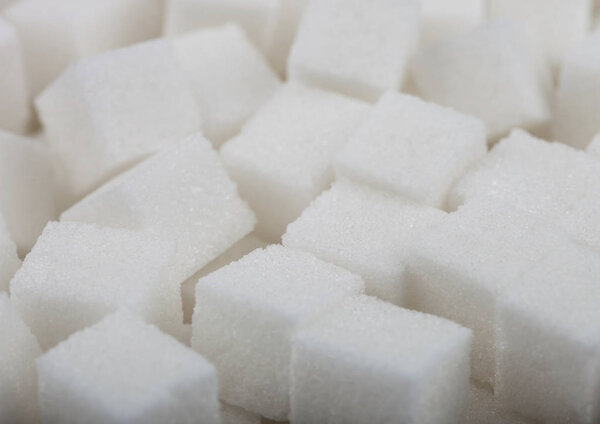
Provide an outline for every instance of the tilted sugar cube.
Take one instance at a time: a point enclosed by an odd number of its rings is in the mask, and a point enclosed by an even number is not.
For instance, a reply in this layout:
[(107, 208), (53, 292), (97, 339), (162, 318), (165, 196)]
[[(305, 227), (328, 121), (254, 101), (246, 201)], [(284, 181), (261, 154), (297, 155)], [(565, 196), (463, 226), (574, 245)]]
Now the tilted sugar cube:
[(18, 256), (16, 246), (9, 232), (2, 214), (0, 212), (0, 291), (8, 291), (10, 281), (15, 273), (21, 265), (21, 261)]
[(335, 183), (332, 188), (319, 196), (302, 214), (297, 220), (290, 224), (282, 238), (284, 246), (310, 252), (321, 259), (345, 268), (363, 277), (367, 293), (401, 305), (404, 298), (406, 279), (406, 263), (411, 243), (426, 229), (441, 220), (445, 214), (440, 210), (415, 204), (400, 198), (342, 180)]
[(534, 44), (536, 49), (553, 65), (558, 65), (567, 51), (576, 43), (584, 38), (591, 24), (592, 6), (593, 0), (489, 0), (489, 13), (491, 17), (500, 17), (507, 18), (519, 24), (529, 38)]
[(328, 186), (333, 178), (332, 159), (365, 116), (369, 108), (368, 104), (336, 94), (292, 83), (283, 86), (244, 126), (239, 134), (222, 146), (220, 153), (226, 167), (233, 179), (238, 183), (242, 197), (248, 201), (258, 218), (257, 230), (258, 235), (268, 240), (277, 240), (285, 230), (287, 224), (297, 218), (310, 201)]
[(226, 250), (236, 242), (252, 231), (255, 221), (254, 214), (240, 198), (235, 185), (229, 178), (216, 152), (200, 133), (188, 137), (164, 149), (106, 184), (61, 214), (61, 221), (73, 221), (93, 223), (101, 226), (123, 228), (134, 230), (142, 229), (154, 233), (157, 237), (174, 243), (177, 247), (172, 278), (180, 283)]
[(5, 18), (14, 24), (23, 47), (25, 67), (31, 95), (36, 96), (64, 70), (72, 63), (81, 58), (156, 37), (160, 34), (160, 20), (162, 12), (162, 0), (24, 0), (19, 1), (4, 11)]
[(53, 161), (50, 150), (40, 142), (6, 132), (0, 131), (0, 187), (0, 209), (12, 238), (16, 244), (19, 254), (23, 256), (30, 250), (37, 238), (48, 221), (56, 217), (56, 177)]
[(175, 248), (172, 244), (143, 233), (123, 229), (101, 228), (89, 224), (50, 222), (10, 283), (11, 298), (16, 308), (38, 339), (41, 347), (45, 350), (68, 337), (72, 333), (95, 323), (111, 312), (119, 308), (125, 308), (141, 315), (150, 322), (158, 325), (166, 331), (178, 332), (183, 322), (178, 282), (170, 278)]
[(599, 159), (600, 159), (600, 133), (597, 133), (587, 147), (586, 150), (589, 154)]
[(95, 325), (76, 333), (46, 353), (38, 359), (40, 416), (44, 423), (134, 424), (141, 423), (153, 424), (172, 422), (184, 424), (200, 423), (215, 424), (220, 422), (216, 369), (197, 353), (130, 313), (119, 311), (107, 317)]
[(597, 31), (584, 41), (576, 46), (566, 55), (562, 64), (558, 86), (556, 93), (554, 124), (554, 137), (558, 140), (578, 148), (585, 148), (600, 128), (596, 111), (600, 106), (600, 98), (597, 94), (600, 89), (600, 32)]
[(21, 45), (14, 27), (4, 19), (0, 18), (0, 63), (2, 63), (0, 70), (0, 128), (14, 132), (19, 133), (25, 132), (29, 127), (31, 111), (23, 61)]
[(474, 200), (448, 215), (438, 224), (431, 227), (413, 244), (408, 263), (408, 289), (406, 305), (411, 308), (450, 319), (472, 329), (474, 334), (472, 362), (473, 377), (481, 382), (492, 383), (494, 379), (494, 361), (496, 346), (494, 332), (495, 313), (498, 297), (520, 274), (558, 246), (568, 241), (568, 237), (557, 229), (529, 213), (499, 202), (488, 200)]
[(366, 2), (359, 0), (311, 0), (308, 5), (301, 22), (288, 61), (288, 75), (295, 79), (370, 101), (376, 100), (383, 91), (400, 89), (406, 76), (408, 60), (416, 46), (418, 38), (419, 2), (414, 0), (374, 0)]
[(261, 419), (260, 415), (247, 411), (242, 408), (225, 403), (221, 401), (221, 424), (261, 424)]
[(579, 245), (566, 243), (532, 267), (517, 280), (515, 286), (500, 300), (496, 331), (499, 349), (496, 357), (497, 381), (495, 392), (505, 407), (542, 422), (555, 423), (597, 423), (600, 419), (600, 405), (598, 398), (600, 383), (600, 252)]
[(219, 374), (220, 394), (221, 399), (272, 419), (285, 420), (289, 411), (289, 378), (291, 347), (290, 339), (295, 330), (305, 322), (330, 309), (347, 297), (360, 294), (364, 291), (364, 284), (361, 278), (337, 266), (321, 261), (310, 254), (276, 245), (258, 249), (242, 258), (200, 279), (196, 287), (196, 304), (192, 321), (192, 346), (216, 366)]
[(450, 2), (446, 0), (421, 0), (420, 44), (425, 45), (446, 38), (446, 37), (469, 31), (484, 23), (487, 18), (486, 11), (487, 2), (484, 0), (455, 0)]
[(37, 374), (35, 366), (35, 360), (41, 352), (38, 342), (12, 305), (6, 293), (0, 293), (0, 423), (25, 424), (37, 422), (38, 413), (37, 400)]
[(444, 207), (447, 194), (454, 182), (466, 172), (473, 164), (484, 156), (487, 150), (485, 127), (481, 121), (435, 104), (425, 102), (415, 97), (387, 91), (371, 110), (365, 122), (361, 125), (336, 157), (334, 165), (338, 175), (410, 198), (415, 201), (437, 207)]
[(503, 135), (513, 127), (535, 128), (545, 123), (550, 118), (544, 90), (544, 83), (537, 58), (532, 52), (516, 26), (507, 21), (498, 19), (467, 33), (448, 38), (423, 49), (414, 57), (414, 74), (418, 91), (428, 100), (453, 108), (458, 111), (482, 119), (486, 125), (489, 139), (493, 139)]
[(179, 67), (171, 44), (164, 40), (155, 40), (116, 50), (84, 59), (71, 66), (36, 99), (36, 106), (45, 129), (48, 142), (59, 155), (67, 172), (71, 191), (75, 197), (80, 197), (136, 161), (166, 145), (200, 129), (200, 111), (186, 78)]
[(290, 421), (296, 423), (431, 423), (462, 423), (466, 409), (469, 383), (469, 362), (471, 331), (444, 319), (401, 308), (368, 296), (359, 296), (348, 300), (338, 307), (299, 330), (292, 340), (291, 391), (291, 406)]
[(237, 133), (242, 125), (280, 86), (279, 80), (265, 60), (237, 26), (231, 24), (215, 29), (206, 29), (184, 35), (174, 40), (174, 44), (179, 62), (190, 80), (203, 116), (203, 134), (216, 145), (219, 145)]

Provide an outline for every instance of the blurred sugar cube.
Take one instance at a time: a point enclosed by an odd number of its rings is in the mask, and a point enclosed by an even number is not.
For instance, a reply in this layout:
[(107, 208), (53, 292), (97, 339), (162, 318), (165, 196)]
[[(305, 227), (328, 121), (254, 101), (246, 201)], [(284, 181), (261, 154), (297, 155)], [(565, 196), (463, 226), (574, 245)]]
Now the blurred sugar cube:
[(16, 246), (9, 232), (2, 214), (0, 212), (0, 291), (8, 291), (10, 282), (15, 272), (21, 267), (21, 261), (18, 256)]
[(420, 45), (426, 45), (444, 38), (469, 31), (484, 23), (487, 17), (487, 0), (455, 0), (451, 1), (443, 0), (421, 0), (420, 37)]

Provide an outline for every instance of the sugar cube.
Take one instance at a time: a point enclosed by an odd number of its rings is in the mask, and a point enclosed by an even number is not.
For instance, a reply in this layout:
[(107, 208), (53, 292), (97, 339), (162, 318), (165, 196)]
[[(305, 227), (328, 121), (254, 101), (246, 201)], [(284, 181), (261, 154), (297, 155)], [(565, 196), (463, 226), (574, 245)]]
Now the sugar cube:
[(479, 384), (471, 382), (469, 393), (469, 404), (467, 410), (465, 424), (535, 424), (535, 422), (529, 420), (519, 415), (503, 410), (492, 390), (489, 386)]
[(587, 153), (599, 159), (600, 159), (600, 132), (596, 134), (592, 140), (588, 145), (586, 149)]
[(360, 0), (311, 0), (308, 4), (290, 52), (288, 64), (288, 74), (292, 78), (369, 101), (375, 101), (383, 91), (399, 89), (403, 84), (406, 74), (408, 61), (416, 46), (418, 38), (419, 2), (415, 0), (372, 0), (367, 2)]
[(486, 0), (454, 0), (450, 2), (446, 0), (421, 0), (420, 45), (426, 45), (451, 36), (469, 31), (484, 23), (487, 18), (486, 11)]
[(252, 230), (255, 222), (254, 214), (240, 198), (235, 185), (229, 178), (216, 152), (201, 134), (195, 134), (169, 146), (125, 173), (112, 180), (61, 214), (61, 221), (74, 221), (92, 223), (102, 226), (124, 228), (135, 230), (142, 229), (152, 232), (159, 238), (173, 242), (177, 246), (172, 278), (180, 283), (218, 256)]
[(223, 400), (269, 418), (280, 420), (286, 419), (289, 411), (289, 377), (292, 333), (302, 324), (333, 307), (347, 297), (363, 293), (364, 284), (361, 278), (340, 267), (321, 261), (310, 254), (276, 245), (258, 249), (238, 260), (200, 279), (196, 287), (196, 304), (192, 321), (193, 330), (192, 346), (216, 366), (219, 374), (220, 396)]
[(0, 17), (0, 63), (2, 63), (0, 70), (0, 128), (14, 132), (19, 133), (25, 132), (29, 127), (31, 111), (23, 61), (21, 44), (17, 36), (15, 28), (8, 22)]
[(556, 92), (554, 124), (554, 137), (558, 140), (578, 148), (585, 148), (592, 139), (596, 133), (600, 131), (600, 125), (596, 111), (600, 106), (600, 98), (596, 94), (600, 89), (600, 30), (596, 32), (567, 53), (562, 64), (558, 86)]
[(419, 98), (394, 92), (386, 92), (371, 110), (368, 117), (338, 154), (334, 163), (336, 174), (384, 190), (388, 190), (418, 202), (437, 207), (444, 207), (447, 194), (454, 182), (466, 172), (473, 164), (484, 156), (487, 150), (485, 126), (477, 119), (458, 113), (451, 109), (423, 101)]
[(431, 227), (413, 244), (408, 263), (408, 280), (407, 307), (450, 319), (474, 330), (472, 365), (473, 376), (476, 380), (486, 383), (493, 383), (495, 350), (494, 319), (498, 296), (527, 268), (558, 246), (568, 241), (568, 237), (556, 228), (527, 212), (519, 210), (511, 205), (486, 199), (470, 201), (455, 212), (447, 215), (440, 223)]
[(298, 28), (308, 3), (308, 0), (280, 0), (278, 17), (269, 47), (268, 56), (273, 68), (278, 74), (283, 76), (286, 74), (286, 70), (289, 53), (296, 36)]
[(0, 422), (14, 424), (25, 424), (37, 422), (38, 413), (37, 400), (37, 374), (35, 366), (35, 360), (41, 353), (38, 342), (12, 305), (6, 293), (0, 293)]
[(534, 43), (536, 50), (542, 53), (552, 65), (558, 65), (567, 51), (576, 43), (584, 38), (591, 24), (592, 6), (592, 0), (489, 0), (489, 13), (491, 17), (502, 17), (507, 18), (519, 24), (529, 38)]
[(258, 415), (247, 411), (242, 408), (236, 406), (230, 405), (224, 402), (221, 402), (221, 424), (261, 424), (261, 417)]
[(220, 153), (226, 167), (233, 179), (238, 183), (242, 197), (248, 202), (258, 217), (257, 234), (269, 241), (276, 241), (283, 233), (288, 223), (296, 219), (313, 198), (326, 189), (333, 179), (332, 159), (365, 116), (369, 107), (366, 103), (336, 94), (288, 82), (244, 125), (239, 134), (222, 146)]
[(36, 99), (36, 106), (45, 129), (48, 142), (60, 157), (69, 177), (70, 188), (74, 196), (82, 196), (131, 164), (167, 144), (200, 129), (200, 111), (184, 75), (177, 63), (172, 45), (166, 40), (155, 40), (116, 50), (84, 59), (71, 66)]
[(37, 238), (48, 221), (55, 218), (57, 213), (55, 199), (55, 195), (57, 190), (53, 160), (50, 150), (41, 143), (30, 139), (5, 132), (0, 130), (0, 186), (0, 209), (12, 238), (16, 244), (19, 254), (23, 256), (30, 250)]
[(290, 421), (296, 423), (454, 423), (461, 424), (465, 413), (469, 383), (469, 362), (471, 331), (444, 319), (401, 308), (368, 296), (359, 296), (347, 300), (341, 305), (300, 329), (292, 338), (291, 393), (291, 406)]
[(8, 291), (10, 281), (15, 273), (21, 265), (21, 261), (18, 256), (16, 246), (9, 232), (2, 214), (0, 212), (0, 291)]
[[(5, 18), (14, 24), (23, 47), (25, 67), (31, 95), (35, 97), (69, 65), (79, 59), (130, 44), (157, 37), (160, 31), (160, 19), (162, 12), (162, 0), (24, 0), (19, 1), (4, 11)], [(147, 71), (151, 70), (153, 66), (148, 66)]]
[(499, 19), (490, 22), (468, 33), (453, 36), (422, 49), (415, 57), (413, 65), (416, 84), (419, 91), (426, 99), (455, 109), (460, 112), (479, 118), (486, 124), (488, 136), (492, 140), (504, 134), (513, 127), (535, 128), (545, 123), (550, 116), (543, 88), (544, 84), (537, 59), (515, 25), (508, 21)]
[(542, 422), (555, 423), (597, 423), (600, 419), (599, 387), (600, 381), (600, 252), (572, 243), (565, 243), (558, 249), (532, 266), (517, 280), (515, 285), (499, 302), (496, 332), (498, 340), (496, 393), (505, 407)]
[(282, 238), (283, 246), (310, 252), (321, 259), (345, 268), (363, 277), (367, 293), (401, 305), (404, 297), (406, 279), (405, 275), (407, 258), (413, 241), (425, 230), (441, 220), (445, 214), (440, 210), (425, 206), (418, 205), (400, 198), (359, 185), (342, 180), (334, 183), (331, 189), (320, 195), (302, 214), (298, 219), (290, 224)]
[(176, 423), (187, 424), (197, 423), (216, 424), (220, 422), (216, 369), (201, 356), (131, 313), (118, 311), (95, 325), (76, 333), (43, 355), (38, 359), (40, 415), (43, 423), (57, 423), (121, 424), (130, 423)]
[(166, 331), (177, 332), (183, 323), (178, 282), (170, 278), (175, 246), (150, 235), (123, 229), (101, 228), (89, 224), (50, 222), (10, 283), (11, 299), (26, 323), (37, 337), (42, 348), (46, 350), (78, 330), (95, 323), (109, 313), (121, 307), (134, 311)]
[(280, 86), (280, 82), (265, 60), (237, 26), (230, 24), (214, 29), (206, 29), (184, 35), (174, 40), (174, 44), (178, 60), (191, 82), (203, 116), (203, 132), (215, 145), (219, 145), (237, 133), (242, 125)]

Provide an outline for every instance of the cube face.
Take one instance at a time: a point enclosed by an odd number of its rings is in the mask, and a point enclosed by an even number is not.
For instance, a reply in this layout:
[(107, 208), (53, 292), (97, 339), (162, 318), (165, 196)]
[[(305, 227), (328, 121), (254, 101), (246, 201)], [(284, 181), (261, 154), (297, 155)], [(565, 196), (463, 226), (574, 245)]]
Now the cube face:
[(159, 423), (173, 421), (190, 424), (197, 422), (220, 423), (216, 370), (204, 358), (134, 315), (121, 311), (109, 316), (97, 324), (73, 335), (38, 359), (37, 364), (39, 375), (40, 410), (42, 422), (137, 423)]
[(284, 86), (246, 123), (239, 134), (224, 145), (220, 151), (222, 159), (227, 169), (239, 186), (242, 197), (248, 201), (258, 218), (257, 230), (260, 236), (270, 240), (278, 240), (288, 223), (297, 218), (310, 201), (329, 185), (333, 178), (332, 159), (364, 117), (369, 105), (365, 103), (331, 93), (291, 83)]
[(290, 338), (295, 328), (316, 315), (329, 309), (346, 298), (364, 292), (364, 284), (359, 277), (337, 266), (320, 261), (310, 254), (274, 245), (263, 249), (258, 249), (243, 258), (200, 279), (196, 287), (196, 305), (192, 321), (193, 330), (192, 347), (214, 363), (219, 373), (220, 395), (223, 400), (276, 420), (286, 419), (289, 409), (289, 364), (291, 351)]
[(524, 273), (508, 294), (501, 299), (498, 311), (497, 331), (498, 337), (497, 371), (498, 381), (496, 392), (505, 407), (535, 419), (551, 422), (595, 423), (600, 417), (600, 408), (597, 402), (600, 386), (600, 354), (599, 321), (600, 289), (597, 284), (600, 273), (600, 257), (597, 251), (572, 243), (566, 243)]
[(323, 260), (345, 268), (361, 276), (365, 280), (367, 293), (397, 304), (403, 304), (406, 279), (405, 270), (411, 244), (422, 232), (442, 219), (445, 213), (434, 208), (424, 207), (363, 186), (341, 180), (334, 183), (333, 187), (317, 198), (302, 214), (297, 220), (290, 224), (282, 239), (284, 246), (309, 252)]
[(36, 105), (42, 122), (47, 132), (49, 142), (59, 155), (69, 175), (70, 187), (75, 196), (85, 194), (125, 167), (173, 141), (198, 130), (200, 126), (200, 110), (178, 65), (171, 45), (168, 41), (157, 40), (113, 51), (82, 60), (68, 69), (36, 99)]
[(2, 64), (0, 71), (0, 91), (2, 94), (0, 101), (0, 128), (17, 133), (25, 132), (28, 126), (30, 118), (30, 111), (28, 90), (26, 82), (21, 47), (15, 28), (8, 22), (0, 17), (0, 61)]
[(160, 238), (174, 243), (177, 247), (172, 279), (180, 283), (222, 253), (252, 230), (255, 222), (254, 214), (240, 198), (235, 185), (229, 178), (217, 154), (206, 139), (199, 133), (188, 137), (158, 153), (105, 185), (62, 214), (60, 220), (93, 223), (101, 226), (123, 228), (135, 230), (143, 229), (153, 233)]
[[(479, 118), (486, 124), (489, 139), (494, 139), (504, 134), (512, 127), (534, 128), (546, 122), (550, 116), (542, 88), (543, 79), (537, 66), (535, 56), (529, 52), (529, 47), (515, 26), (506, 21), (495, 20), (469, 33), (456, 36), (424, 49), (414, 57), (414, 74), (419, 92), (428, 100), (451, 107), (460, 112)], [(473, 69), (477, 69), (477, 74), (473, 75)]]
[(335, 162), (336, 174), (370, 185), (376, 188), (391, 191), (419, 202), (436, 207), (445, 207), (445, 199), (454, 182), (478, 160), (484, 156), (487, 149), (486, 144), (485, 126), (480, 121), (435, 104), (424, 102), (418, 98), (388, 91), (372, 109), (367, 120), (362, 124), (337, 156)]
[(265, 60), (237, 26), (229, 24), (222, 27), (197, 31), (173, 40), (177, 57), (193, 86), (203, 117), (203, 132), (217, 147), (237, 133), (242, 125), (280, 86), (280, 82)]
[(414, 245), (409, 261), (407, 307), (448, 318), (472, 329), (474, 333), (472, 366), (473, 376), (476, 380), (487, 383), (494, 383), (494, 363), (496, 344), (494, 332), (495, 313), (498, 297), (526, 269), (562, 244), (568, 242), (567, 236), (549, 224), (528, 213), (498, 202), (486, 201), (472, 201), (461, 207), (458, 211), (448, 215), (437, 225), (430, 228)]
[(350, 299), (300, 330), (293, 338), (291, 408), (290, 420), (294, 422), (329, 422), (333, 423), (390, 422), (422, 423), (445, 422), (460, 422), (466, 406), (469, 374), (470, 331), (443, 319), (399, 308), (374, 298), (362, 296)]
[(0, 192), (0, 202), (3, 216), (6, 222), (7, 227), (21, 255), (25, 255), (33, 245), (47, 222), (56, 217), (55, 193), (56, 187), (56, 180), (50, 151), (40, 143), (5, 132), (0, 131), (0, 179), (3, 183)]
[(37, 337), (43, 349), (51, 347), (76, 331), (97, 322), (106, 315), (120, 307), (133, 311), (167, 331), (177, 332), (182, 324), (181, 302), (178, 282), (170, 279), (175, 246), (149, 235), (122, 229), (99, 228), (92, 225), (76, 223), (59, 223), (51, 222), (47, 226), (21, 268), (15, 275), (10, 285), (11, 297), (18, 311)]
[(10, 281), (15, 273), (21, 265), (21, 261), (17, 254), (16, 246), (10, 235), (2, 214), (0, 212), (0, 291), (8, 291)]
[(0, 402), (2, 406), (0, 410), (0, 421), (8, 423), (24, 423), (36, 422), (38, 417), (37, 400), (37, 375), (35, 367), (35, 359), (41, 352), (37, 341), (12, 305), (6, 293), (0, 292), (0, 339), (3, 343), (0, 343)]
[(421, 5), (420, 44), (424, 46), (431, 43), (454, 35), (472, 30), (484, 22), (487, 18), (486, 3), (482, 0), (458, 0), (451, 3), (443, 0), (422, 0)]

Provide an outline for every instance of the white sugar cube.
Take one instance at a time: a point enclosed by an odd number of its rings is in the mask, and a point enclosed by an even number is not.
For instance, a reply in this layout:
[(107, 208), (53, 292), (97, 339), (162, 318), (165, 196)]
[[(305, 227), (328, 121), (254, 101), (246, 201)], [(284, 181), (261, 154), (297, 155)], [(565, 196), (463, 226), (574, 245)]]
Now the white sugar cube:
[(544, 85), (538, 65), (537, 57), (530, 50), (525, 38), (521, 37), (517, 27), (505, 20), (495, 20), (468, 33), (448, 38), (423, 49), (414, 58), (414, 75), (419, 92), (427, 99), (455, 109), (460, 112), (480, 118), (486, 125), (489, 138), (493, 139), (503, 135), (512, 127), (535, 128), (545, 123), (550, 116), (543, 89)]
[(195, 423), (218, 424), (220, 420), (216, 369), (198, 354), (130, 313), (119, 311), (107, 317), (97, 324), (76, 333), (38, 359), (40, 416), (44, 423), (134, 424), (172, 423), (189, 424)]
[(337, 175), (341, 176), (407, 197), (417, 202), (444, 208), (447, 194), (456, 180), (487, 152), (485, 126), (477, 119), (458, 113), (451, 109), (423, 101), (416, 97), (387, 91), (371, 110), (366, 120), (357, 130), (337, 156), (334, 163)]
[(494, 334), (495, 310), (499, 293), (504, 290), (526, 269), (549, 252), (569, 240), (566, 235), (527, 212), (521, 211), (512, 206), (487, 200), (469, 202), (457, 211), (448, 215), (437, 225), (431, 227), (414, 243), (409, 261), (409, 281), (407, 299), (407, 307), (448, 318), (472, 329), (474, 333), (472, 364), (473, 378), (486, 383), (493, 383), (494, 377), (495, 338)]
[(465, 424), (535, 424), (535, 422), (527, 419), (517, 414), (511, 413), (502, 408), (492, 390), (489, 386), (472, 382), (470, 386), (469, 395), (469, 404), (467, 410)]
[(227, 404), (228, 403), (221, 402), (221, 424), (261, 424), (261, 419), (260, 415), (255, 414), (245, 410), (242, 408)]
[(44, 350), (63, 340), (75, 331), (95, 323), (109, 313), (121, 307), (134, 311), (167, 331), (175, 332), (179, 330), (183, 322), (178, 282), (170, 278), (175, 248), (172, 244), (143, 233), (123, 229), (101, 228), (87, 224), (50, 222), (12, 280), (10, 286), (11, 297), (18, 311), (36, 336)]
[(0, 291), (8, 291), (10, 281), (15, 273), (21, 265), (21, 261), (18, 256), (16, 246), (9, 232), (2, 214), (0, 212)]
[(16, 244), (19, 253), (23, 256), (30, 250), (37, 238), (48, 221), (56, 217), (56, 176), (50, 151), (41, 143), (34, 140), (14, 135), (0, 130), (0, 196), (0, 209), (12, 238)]
[(489, 0), (489, 13), (491, 17), (500, 17), (507, 18), (519, 24), (529, 38), (534, 44), (536, 49), (543, 54), (552, 65), (558, 65), (567, 51), (576, 43), (584, 38), (591, 24), (592, 6), (593, 0)]
[(535, 264), (517, 280), (511, 291), (500, 301), (497, 323), (498, 350), (497, 355), (497, 376), (496, 393), (506, 408), (514, 410), (541, 422), (554, 423), (597, 423), (600, 419), (600, 405), (598, 398), (600, 383), (600, 283), (600, 252), (574, 244), (564, 244), (561, 248)]
[(168, 240), (176, 244), (177, 248), (172, 278), (180, 283), (226, 250), (236, 242), (252, 231), (255, 221), (254, 214), (240, 198), (235, 185), (229, 178), (216, 152), (202, 135), (196, 134), (166, 148), (98, 189), (62, 214), (61, 221), (77, 221), (97, 224), (101, 226), (147, 230), (164, 240)]
[(342, 180), (335, 183), (332, 188), (319, 196), (302, 214), (297, 220), (290, 224), (282, 238), (284, 246), (310, 252), (321, 259), (345, 268), (363, 277), (365, 281), (367, 293), (401, 305), (404, 297), (406, 278), (406, 262), (410, 247), (415, 239), (427, 228), (440, 221), (444, 214), (441, 210), (415, 204), (400, 198)]
[(242, 125), (280, 86), (279, 80), (265, 60), (237, 26), (231, 24), (215, 29), (206, 29), (182, 36), (174, 40), (177, 57), (192, 84), (198, 102), (203, 116), (203, 132), (215, 145), (219, 145), (237, 133)]
[(80, 61), (70, 67), (36, 99), (36, 105), (50, 145), (56, 150), (66, 169), (72, 193), (80, 197), (128, 166), (165, 145), (200, 129), (200, 111), (186, 78), (179, 67), (171, 44), (164, 40), (155, 40), (101, 54)]
[(289, 53), (296, 36), (299, 25), (304, 14), (309, 0), (280, 0), (279, 13), (267, 55), (274, 70), (282, 76), (286, 74), (286, 70)]
[(5, 17), (15, 25), (23, 47), (25, 67), (31, 95), (35, 96), (57, 77), (68, 65), (81, 58), (156, 37), (160, 34), (160, 20), (162, 12), (162, 0), (24, 0), (19, 1), (4, 11)]
[(296, 423), (449, 423), (461, 424), (465, 414), (469, 383), (469, 362), (471, 331), (444, 319), (404, 309), (368, 296), (359, 296), (346, 301), (342, 305), (300, 329), (293, 339), (291, 374), (291, 406), (290, 421)]
[(471, 30), (485, 22), (486, 18), (486, 0), (455, 0), (451, 1), (443, 0), (421, 0), (420, 44), (425, 45), (457, 34), (466, 32)]
[(272, 419), (282, 420), (287, 418), (289, 410), (289, 376), (292, 334), (302, 324), (333, 307), (347, 297), (363, 293), (364, 284), (361, 278), (337, 266), (322, 261), (309, 254), (273, 244), (265, 249), (258, 249), (243, 258), (200, 279), (196, 287), (196, 305), (192, 321), (193, 330), (192, 346), (216, 366), (219, 376), (221, 399)]
[(38, 413), (37, 400), (37, 374), (35, 366), (35, 360), (41, 352), (38, 342), (12, 305), (6, 293), (0, 293), (0, 422), (9, 424), (25, 424), (37, 422)]
[(3, 66), (0, 66), (0, 128), (18, 133), (25, 132), (29, 127), (31, 111), (23, 61), (21, 44), (17, 36), (15, 28), (8, 22), (0, 17), (0, 62)]
[(230, 263), (239, 259), (257, 248), (264, 248), (269, 244), (253, 233), (251, 233), (234, 244), (228, 249), (203, 267), (182, 283), (181, 289), (184, 318), (184, 322), (191, 322), (191, 318), (195, 304), (195, 290), (196, 284), (200, 278)]
[(554, 137), (558, 140), (578, 148), (585, 148), (592, 139), (596, 133), (600, 131), (600, 125), (596, 111), (600, 108), (600, 97), (596, 94), (600, 89), (600, 32), (597, 31), (583, 42), (574, 47), (566, 56), (562, 64), (556, 97), (556, 101), (554, 121)]
[(288, 75), (295, 79), (370, 101), (376, 100), (383, 91), (400, 89), (406, 76), (408, 60), (416, 46), (418, 38), (419, 2), (415, 0), (373, 0), (366, 2), (362, 0), (311, 0), (308, 4), (290, 52), (288, 64)]
[(222, 146), (220, 153), (225, 165), (233, 179), (238, 183), (242, 197), (248, 201), (258, 218), (257, 230), (259, 235), (269, 240), (277, 240), (285, 230), (287, 224), (297, 218), (310, 201), (329, 186), (333, 178), (332, 159), (365, 116), (369, 108), (368, 104), (336, 94), (292, 83), (283, 86), (244, 126), (239, 134)]
[(600, 159), (600, 132), (594, 136), (594, 137), (587, 147), (586, 150), (589, 154), (599, 159)]

